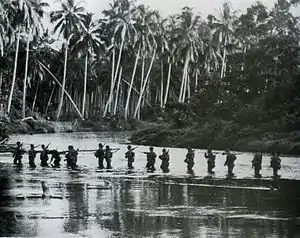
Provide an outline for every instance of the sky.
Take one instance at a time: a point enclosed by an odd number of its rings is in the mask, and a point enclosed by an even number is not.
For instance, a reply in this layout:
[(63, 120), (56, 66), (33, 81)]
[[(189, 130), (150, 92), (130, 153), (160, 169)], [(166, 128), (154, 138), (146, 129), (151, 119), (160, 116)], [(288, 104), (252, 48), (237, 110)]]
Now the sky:
[[(182, 7), (187, 6), (194, 8), (195, 12), (200, 13), (204, 16), (206, 16), (209, 14), (218, 14), (219, 10), (224, 2), (224, 0), (137, 0), (138, 3), (142, 3), (149, 6), (153, 9), (159, 10), (162, 15), (166, 16), (171, 14), (180, 12)], [(85, 4), (83, 4), (86, 8), (89, 11), (96, 14), (98, 16), (100, 16), (103, 9), (108, 8), (110, 0), (85, 0)], [(240, 9), (240, 10), (244, 11), (252, 4), (256, 2), (256, 0), (230, 0), (232, 7), (236, 10)], [(50, 8), (51, 10), (57, 8), (58, 5), (57, 0), (44, 0), (49, 3), (51, 7)], [(275, 0), (260, 0), (264, 5), (268, 7), (273, 7)]]

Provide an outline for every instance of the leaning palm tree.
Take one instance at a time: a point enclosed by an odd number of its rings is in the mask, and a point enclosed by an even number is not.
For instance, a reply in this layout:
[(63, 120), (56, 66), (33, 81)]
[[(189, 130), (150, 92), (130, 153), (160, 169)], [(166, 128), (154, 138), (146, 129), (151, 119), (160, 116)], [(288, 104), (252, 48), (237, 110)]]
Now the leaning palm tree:
[(95, 57), (96, 52), (98, 54), (105, 51), (104, 42), (101, 37), (101, 32), (100, 25), (98, 21), (97, 22), (92, 20), (93, 14), (89, 13), (84, 17), (84, 21), (82, 25), (75, 41), (76, 41), (74, 48), (76, 51), (81, 51), (85, 58), (84, 82), (84, 83), (81, 115), (85, 116), (86, 96), (87, 84), (88, 70), (88, 66), (89, 58)]
[(54, 33), (59, 32), (60, 37), (61, 33), (66, 41), (65, 48), (65, 54), (64, 67), (62, 87), (62, 91), (60, 101), (57, 112), (57, 119), (59, 119), (63, 103), (65, 91), (66, 79), (67, 64), (69, 43), (71, 39), (74, 35), (74, 33), (78, 32), (79, 27), (83, 24), (85, 8), (81, 7), (78, 3), (77, 5), (74, 0), (67, 0), (63, 2), (62, 1), (61, 6), (62, 10), (54, 11), (50, 13), (51, 23), (57, 22), (54, 28)]

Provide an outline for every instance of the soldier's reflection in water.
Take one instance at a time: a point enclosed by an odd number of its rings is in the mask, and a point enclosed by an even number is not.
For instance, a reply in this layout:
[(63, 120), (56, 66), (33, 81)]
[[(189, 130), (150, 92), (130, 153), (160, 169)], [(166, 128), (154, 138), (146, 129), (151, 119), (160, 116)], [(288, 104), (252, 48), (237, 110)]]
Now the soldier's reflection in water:
[[(88, 203), (87, 190), (85, 189), (85, 185), (84, 183), (78, 184), (74, 183), (70, 182), (72, 183), (66, 184), (66, 189), (68, 197), (69, 196), (68, 200), (69, 204), (68, 218), (66, 220), (65, 218), (64, 229), (65, 232), (78, 234), (79, 231), (87, 230), (88, 228), (88, 218), (89, 220), (88, 207), (89, 209)], [(75, 181), (76, 179), (76, 174), (72, 172), (70, 172), (70, 181)]]

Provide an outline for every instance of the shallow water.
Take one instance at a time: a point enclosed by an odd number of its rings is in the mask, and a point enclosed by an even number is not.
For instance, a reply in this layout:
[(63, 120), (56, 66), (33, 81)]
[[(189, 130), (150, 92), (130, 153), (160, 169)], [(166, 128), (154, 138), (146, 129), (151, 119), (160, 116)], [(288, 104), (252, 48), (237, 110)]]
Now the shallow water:
[[(71, 237), (253, 237), (300, 237), (300, 197), (286, 192), (285, 193), (265, 187), (249, 186), (249, 187), (225, 185), (215, 186), (188, 183), (190, 175), (186, 174), (186, 166), (183, 161), (186, 153), (185, 149), (170, 149), (170, 174), (163, 175), (159, 170), (159, 163), (155, 173), (147, 173), (145, 169), (146, 160), (143, 151), (148, 151), (147, 147), (142, 146), (136, 149), (135, 170), (130, 174), (126, 169), (127, 164), (124, 158), (128, 133), (75, 133), (73, 134), (58, 134), (23, 136), (12, 136), (12, 141), (22, 140), (25, 146), (31, 143), (38, 144), (42, 143), (47, 144), (51, 142), (50, 149), (65, 150), (70, 143), (76, 148), (85, 149), (95, 149), (99, 142), (108, 144), (114, 148), (121, 148), (114, 156), (112, 164), (113, 168), (112, 172), (102, 171), (97, 170), (97, 161), (92, 153), (81, 153), (78, 159), (79, 171), (68, 170), (64, 165), (59, 169), (43, 168), (39, 167), (39, 158), (35, 159), (38, 167), (34, 170), (29, 169), (27, 158), (23, 159), (24, 168), (18, 168), (11, 166), (12, 160), (11, 156), (0, 156), (1, 170), (9, 170), (9, 180), (3, 196), (0, 200), (0, 231), (2, 236)], [(287, 157), (282, 159), (282, 168), (280, 172), (282, 178), (300, 180), (300, 158)], [(237, 179), (252, 178), (254, 173), (251, 167), (252, 154), (246, 153), (237, 157), (235, 172)], [(207, 176), (204, 151), (197, 150), (195, 161), (195, 177), (200, 179)], [(215, 179), (224, 179), (226, 174), (226, 169), (223, 165), (225, 160), (224, 156), (218, 155), (216, 160)], [(269, 157), (264, 156), (262, 174), (267, 180), (271, 180), (272, 171), (269, 167)], [(51, 192), (46, 198), (42, 199), (41, 180), (45, 181)], [(161, 148), (155, 148), (157, 153), (161, 153)]]

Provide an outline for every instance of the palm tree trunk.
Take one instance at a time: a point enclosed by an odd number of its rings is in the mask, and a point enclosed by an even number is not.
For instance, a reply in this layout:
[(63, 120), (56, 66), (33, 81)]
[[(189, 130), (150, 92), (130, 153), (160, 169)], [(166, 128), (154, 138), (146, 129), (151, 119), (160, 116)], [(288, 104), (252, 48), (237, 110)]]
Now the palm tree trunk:
[(28, 35), (26, 51), (26, 55), (25, 70), (24, 80), (23, 91), (23, 100), (22, 115), (23, 120), (26, 116), (26, 95), (27, 83), (28, 67), (29, 54), (30, 38), (30, 33), (29, 31)]
[(49, 98), (46, 109), (45, 110), (45, 115), (46, 115), (50, 106), (52, 100), (53, 94), (54, 96), (55, 86), (57, 85), (54, 84)]
[(189, 61), (189, 51), (188, 49), (186, 56), (186, 58), (184, 66), (182, 79), (180, 91), (179, 98), (179, 102), (183, 102), (183, 95), (185, 84), (187, 72)]
[[(141, 76), (140, 85), (140, 93), (142, 90), (144, 80), (145, 68), (145, 54), (143, 55), (142, 68)], [(138, 120), (140, 120), (141, 108), (139, 108), (138, 113)], [(142, 107), (144, 107), (144, 100), (142, 100)]]
[(1, 72), (0, 75), (0, 99), (1, 97), (2, 90), (3, 76), (3, 72)]
[(190, 76), (187, 76), (187, 89), (188, 103), (190, 101), (191, 95), (191, 81)]
[(19, 46), (20, 39), (21, 33), (20, 35), (21, 28), (19, 25), (18, 30), (17, 40), (16, 47), (15, 56), (14, 65), (13, 76), (11, 89), (9, 97), (8, 106), (8, 108), (7, 111), (9, 115), (11, 107), (12, 100), (14, 89), (16, 77), (17, 69), (18, 56)]
[(225, 77), (226, 69), (226, 56), (227, 52), (226, 48), (227, 42), (227, 37), (225, 37), (224, 47), (222, 61), (221, 75), (221, 79), (223, 79)]
[(40, 85), (40, 81), (39, 79), (36, 89), (34, 99), (32, 106), (32, 112), (34, 112), (34, 110), (37, 98), (39, 86)]
[(141, 105), (142, 97), (146, 88), (147, 84), (152, 68), (156, 53), (156, 48), (155, 46), (154, 51), (151, 61), (146, 77), (144, 81), (143, 87), (139, 97), (138, 102), (136, 106), (134, 114), (134, 118), (136, 118), (138, 110), (139, 109)]
[(169, 63), (168, 76), (165, 95), (163, 107), (164, 109), (167, 102), (169, 92), (169, 88), (171, 75), (172, 68), (172, 64), (171, 62)]
[(123, 67), (121, 67), (118, 81), (117, 85), (117, 89), (115, 102), (114, 109), (114, 115), (116, 115), (118, 102), (119, 94), (120, 87), (122, 75), (123, 69)]
[(84, 82), (84, 88), (83, 97), (82, 110), (81, 114), (82, 114), (84, 118), (85, 114), (85, 109), (86, 99), (87, 83), (88, 66), (88, 51), (85, 58), (85, 67)]
[[(72, 98), (67, 91), (63, 90), (64, 91), (66, 95), (69, 99), (76, 111), (82, 120), (84, 120), (84, 118), (76, 105)], [(62, 88), (63, 88), (63, 86), (59, 81), (53, 74), (43, 63), (39, 61), (39, 63), (52, 77), (58, 85)]]
[(198, 71), (196, 68), (195, 75), (195, 93), (199, 92), (198, 91)]
[(132, 89), (135, 76), (138, 63), (139, 58), (140, 56), (140, 52), (141, 48), (140, 47), (136, 56), (136, 59), (134, 67), (132, 76), (131, 81), (129, 88), (126, 102), (125, 111), (125, 119), (127, 119), (129, 106), (130, 98)]
[(63, 77), (62, 90), (60, 102), (58, 107), (57, 116), (57, 120), (58, 120), (60, 116), (63, 103), (64, 96), (65, 92), (66, 79), (67, 63), (68, 51), (69, 41), (72, 35), (68, 38), (68, 39), (65, 50), (65, 54), (64, 67)]
[(160, 93), (160, 106), (161, 110), (163, 107), (163, 102), (164, 88), (163, 89), (164, 85), (164, 81), (163, 83), (164, 79), (164, 68), (163, 59), (161, 59), (161, 78)]
[(123, 37), (122, 40), (119, 52), (117, 64), (116, 69), (114, 75), (113, 81), (111, 87), (110, 94), (107, 103), (105, 107), (104, 113), (103, 117), (104, 116), (105, 118), (107, 111), (111, 111), (111, 106), (113, 98), (113, 94), (115, 86), (115, 83), (117, 78), (120, 65), (122, 54), (123, 49), (124, 45), (125, 37)]

